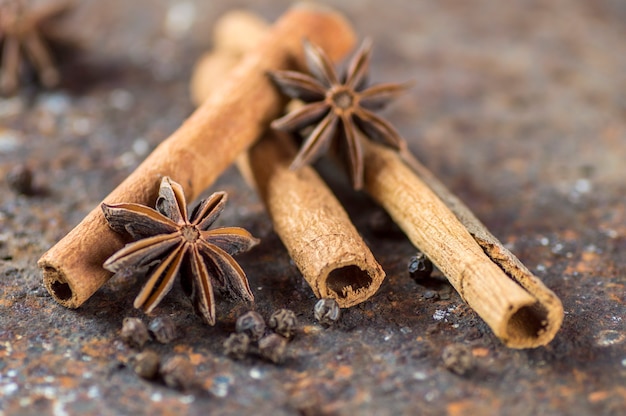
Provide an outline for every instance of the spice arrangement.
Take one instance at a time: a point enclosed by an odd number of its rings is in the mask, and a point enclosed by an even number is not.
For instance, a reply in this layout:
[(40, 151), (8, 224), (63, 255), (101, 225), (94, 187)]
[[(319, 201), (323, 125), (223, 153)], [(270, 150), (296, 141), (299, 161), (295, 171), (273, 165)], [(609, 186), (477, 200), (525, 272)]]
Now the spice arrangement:
[[(206, 189), (171, 174), (150, 177), (151, 197), (138, 204), (155, 209), (161, 181), (166, 176), (183, 186), (189, 212), (214, 192), (227, 191), (229, 201), (212, 227), (242, 226), (261, 242), (248, 252), (233, 256), (247, 276), (255, 302), (231, 302), (214, 287), (216, 325), (210, 327), (194, 311), (177, 275), (171, 289), (149, 315), (132, 305), (157, 263), (118, 272), (76, 310), (57, 304), (43, 285), (37, 260), (95, 207), (102, 214), (101, 201), (194, 112), (194, 103), (221, 91), (283, 11), (286, 2), (240, 2), (239, 29), (225, 28), (230, 3), (183, 0), (144, 2), (86, 0), (41, 27), (62, 81), (57, 87), (45, 89), (27, 55), (22, 58), (17, 93), (0, 97), (0, 240), (0, 413), (12, 414), (202, 414), (524, 414), (620, 414), (626, 401), (623, 390), (625, 330), (623, 323), (626, 217), (623, 162), (626, 158), (626, 118), (621, 117), (625, 81), (622, 7), (620, 2), (541, 2), (530, 9), (526, 1), (500, 2), (386, 2), (382, 8), (363, 7), (363, 2), (342, 2), (340, 8), (357, 29), (359, 35), (342, 56), (331, 60), (340, 77), (366, 37), (372, 40), (369, 84), (414, 81), (384, 109), (372, 111), (395, 127), (429, 175), (405, 153), (400, 157), (454, 214), (488, 258), (508, 268), (504, 275), (525, 275), (496, 244), (500, 242), (561, 299), (566, 313), (560, 330), (548, 345), (531, 350), (506, 347), (472, 304), (465, 302), (432, 257), (416, 247), (385, 209), (367, 194), (365, 162), (362, 191), (354, 191), (346, 154), (339, 153), (346, 142), (338, 135), (314, 163), (290, 171), (291, 163), (314, 125), (292, 132), (272, 131), (286, 150), (280, 172), (302, 178), (311, 171), (335, 199), (384, 273), (379, 287), (368, 297), (376, 282), (354, 262), (335, 273), (321, 274), (319, 288), (339, 292), (318, 298), (295, 259), (274, 226), (287, 223), (295, 208), (285, 203), (285, 216), (271, 216), (251, 162), (257, 148), (276, 149), (268, 139), (271, 122), (304, 105), (283, 93), (267, 72), (264, 77), (286, 102), (260, 129), (264, 134)], [(278, 364), (260, 355), (254, 342), (236, 331), (236, 320), (250, 309), (260, 314), (270, 335), (272, 313), (285, 308), (295, 313), (298, 325)], [(191, 70), (197, 62), (224, 62), (209, 75), (198, 66), (193, 81), (204, 81), (208, 89), (189, 101)], [(143, 321), (144, 347), (133, 346), (122, 332), (126, 316)], [(334, 299), (340, 320), (321, 323), (313, 307), (322, 299)], [(104, 217), (104, 229), (121, 242), (95, 265), (102, 270), (105, 260), (134, 241), (127, 232), (114, 232)], [(308, 74), (305, 58), (279, 68)], [(309, 238), (300, 259), (327, 245)], [(183, 164), (198, 171), (193, 148)], [(473, 223), (477, 216), (496, 238), (492, 239)], [(63, 39), (80, 40), (81, 50), (69, 49)], [(357, 294), (365, 299), (351, 306), (338, 306)], [(280, 353), (281, 337), (264, 341)], [(56, 0), (24, 0), (34, 8)], [(274, 182), (271, 196), (287, 193)], [(234, 341), (232, 356), (224, 343), (232, 336)], [(398, 151), (383, 142), (375, 142), (396, 155)]]
[[(95, 209), (71, 232), (39, 260), (47, 289), (61, 304), (77, 308), (111, 277), (108, 271), (120, 272), (131, 266), (149, 277), (134, 305), (149, 312), (165, 297), (183, 264), (187, 271), (181, 280), (198, 313), (209, 325), (215, 322), (213, 287), (219, 287), (243, 300), (253, 300), (244, 274), (230, 256), (255, 244), (256, 240), (241, 229), (207, 231), (220, 210), (224, 194), (213, 194), (188, 217), (184, 193), (194, 199), (241, 153), (249, 149), (241, 170), (248, 171), (271, 216), (277, 233), (317, 297), (323, 298), (314, 311), (320, 321), (330, 325), (339, 315), (339, 307), (350, 307), (371, 297), (381, 284), (385, 274), (330, 191), (310, 167), (305, 166), (336, 145), (347, 166), (354, 188), (367, 191), (391, 216), (418, 249), (438, 267), (465, 300), (483, 318), (505, 345), (516, 349), (548, 344), (560, 327), (563, 311), (559, 300), (483, 227), (471, 212), (414, 159), (393, 127), (372, 112), (406, 89), (407, 84), (365, 84), (372, 43), (365, 42), (353, 58), (344, 77), (339, 77), (332, 63), (353, 48), (356, 39), (347, 21), (336, 13), (309, 6), (293, 7), (252, 46), (217, 47), (211, 64), (196, 71), (194, 96), (205, 101), (179, 129), (156, 149), (136, 171), (104, 200), (102, 211)], [(284, 334), (262, 337), (253, 322), (240, 331), (274, 362), (283, 344)], [(269, 126), (292, 131), (313, 125), (298, 152), (287, 134), (268, 131)], [(306, 102), (280, 118), (286, 100), (281, 91)], [(243, 336), (231, 337), (231, 348), (238, 357), (247, 347)], [(218, 63), (220, 68), (237, 67), (230, 75), (216, 76)], [(217, 87), (205, 98), (206, 84), (213, 82)], [(136, 240), (124, 248), (124, 232)], [(308, 68), (310, 74), (293, 71)], [(156, 202), (156, 209), (146, 208)]]
[[(370, 140), (360, 140), (364, 161), (364, 190), (386, 210), (424, 257), (434, 263), (471, 307), (488, 323), (496, 335), (508, 346), (514, 348), (533, 348), (550, 342), (559, 329), (563, 318), (563, 308), (559, 299), (508, 250), (499, 242), (460, 200), (453, 195), (425, 168), (413, 157), (404, 145), (395, 150)], [(292, 245), (293, 233), (281, 232), (281, 218), (290, 214), (278, 214), (283, 204), (269, 204), (265, 183), (271, 183), (274, 195), (297, 194), (282, 175), (276, 174), (274, 181), (257, 174), (256, 183), (275, 224), (275, 228), (288, 249)], [(202, 91), (210, 91), (209, 85), (216, 79), (217, 68), (225, 68), (225, 62), (234, 62), (233, 56), (241, 55), (240, 50), (230, 53), (219, 46), (209, 59), (204, 59), (205, 64), (198, 66), (192, 85)], [(281, 152), (285, 145), (274, 140), (273, 133), (255, 145), (248, 154), (252, 167), (256, 158), (258, 164), (268, 160), (255, 157), (255, 147), (274, 147), (276, 152)], [(317, 281), (307, 279), (317, 296)], [(397, 85), (390, 90), (395, 94), (404, 89)], [(238, 32), (232, 31), (230, 37), (238, 37)], [(305, 267), (299, 267), (306, 278)], [(320, 60), (313, 55), (309, 60)], [(212, 78), (201, 76), (204, 72)], [(318, 64), (316, 71), (324, 65)]]

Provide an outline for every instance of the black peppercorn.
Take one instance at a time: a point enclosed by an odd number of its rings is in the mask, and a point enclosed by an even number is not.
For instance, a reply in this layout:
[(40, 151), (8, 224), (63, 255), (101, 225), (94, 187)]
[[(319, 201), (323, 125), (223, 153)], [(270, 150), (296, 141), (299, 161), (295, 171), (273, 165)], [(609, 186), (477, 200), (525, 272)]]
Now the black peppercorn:
[(275, 333), (270, 333), (264, 337), (259, 340), (258, 345), (259, 354), (264, 358), (275, 363), (280, 363), (283, 361), (287, 343), (287, 339), (282, 336)]
[(132, 367), (136, 374), (143, 378), (148, 380), (153, 379), (158, 375), (159, 369), (160, 359), (158, 354), (153, 351), (147, 350), (136, 355), (132, 360)]
[(195, 371), (193, 365), (184, 356), (176, 355), (166, 360), (160, 368), (160, 373), (165, 384), (169, 387), (182, 390), (187, 390), (194, 386), (195, 382)]
[(423, 253), (419, 252), (416, 256), (412, 256), (408, 264), (408, 268), (410, 277), (415, 281), (419, 283), (420, 280), (428, 278), (431, 276), (433, 269), (433, 264)]
[(324, 298), (319, 300), (316, 304), (314, 308), (314, 316), (321, 324), (326, 325), (331, 325), (339, 319), (340, 315), (340, 309), (338, 304), (335, 299), (329, 298)]
[(27, 165), (23, 164), (18, 164), (12, 169), (8, 173), (6, 177), (7, 182), (10, 187), (17, 192), (24, 195), (30, 196), (35, 194), (35, 191), (33, 187), (33, 174), (31, 169)]
[(474, 368), (474, 358), (470, 348), (462, 344), (453, 344), (445, 347), (442, 353), (442, 359), (446, 368), (452, 372), (459, 375), (464, 375)]
[(425, 299), (435, 299), (435, 300), (439, 298), (439, 293), (434, 290), (425, 290), (422, 295), (424, 298)]
[(276, 333), (288, 339), (294, 336), (296, 331), (297, 325), (297, 320), (296, 316), (294, 312), (288, 309), (279, 309), (274, 312), (270, 317), (268, 323), (269, 327)]
[(250, 347), (250, 339), (246, 333), (233, 333), (225, 340), (223, 345), (225, 354), (240, 360), (244, 358), (249, 351)]
[(142, 348), (147, 341), (150, 340), (150, 335), (144, 323), (138, 318), (126, 317), (123, 321), (123, 325), (120, 334), (122, 340), (132, 347), (138, 348)]
[(172, 319), (166, 316), (160, 316), (153, 319), (149, 324), (148, 328), (150, 332), (153, 336), (159, 343), (166, 344), (174, 340), (178, 337), (177, 330), (175, 324)]
[(260, 339), (264, 334), (266, 329), (266, 325), (261, 315), (256, 312), (252, 311), (248, 311), (237, 319), (236, 326), (236, 332), (241, 333), (245, 333), (249, 337), (251, 341), (256, 341)]

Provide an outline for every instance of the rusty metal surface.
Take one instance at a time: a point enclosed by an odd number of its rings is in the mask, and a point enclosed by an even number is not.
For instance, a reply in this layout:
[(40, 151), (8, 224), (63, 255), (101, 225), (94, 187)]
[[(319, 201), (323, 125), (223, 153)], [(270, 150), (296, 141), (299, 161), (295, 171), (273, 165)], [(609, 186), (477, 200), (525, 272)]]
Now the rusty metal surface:
[[(178, 287), (163, 301), (155, 314), (171, 316), (183, 336), (169, 344), (147, 344), (164, 358), (179, 353), (192, 360), (201, 387), (186, 393), (137, 377), (128, 364), (135, 351), (118, 338), (124, 316), (142, 316), (131, 304), (142, 282), (114, 278), (79, 310), (68, 310), (56, 304), (43, 289), (36, 260), (83, 217), (192, 111), (186, 88), (193, 63), (210, 45), (210, 24), (231, 6), (229, 2), (83, 1), (67, 23), (84, 48), (61, 65), (64, 81), (59, 89), (48, 93), (26, 87), (18, 97), (0, 99), (0, 175), (4, 179), (17, 164), (29, 164), (39, 193), (28, 197), (0, 181), (0, 414), (317, 414), (622, 414), (626, 408), (626, 335), (625, 323), (626, 227), (626, 6), (619, 0), (583, 1), (498, 1), (380, 2), (347, 1), (334, 3), (353, 21), (360, 34), (374, 37), (373, 80), (415, 80), (417, 85), (385, 114), (402, 132), (419, 158), (447, 185), (462, 198), (501, 240), (562, 299), (566, 315), (561, 331), (548, 347), (523, 351), (505, 349), (438, 273), (432, 282), (419, 286), (409, 278), (406, 267), (414, 249), (406, 239), (380, 236), (370, 224), (378, 208), (365, 196), (351, 192), (343, 179), (331, 182), (388, 275), (379, 292), (366, 303), (345, 311), (339, 325), (326, 329), (316, 325), (312, 315), (315, 301), (273, 231), (260, 202), (232, 168), (212, 187), (230, 192), (230, 201), (220, 223), (245, 226), (263, 241), (255, 250), (239, 257), (257, 300), (254, 308), (267, 318), (278, 307), (294, 309), (302, 330), (288, 346), (286, 361), (278, 366), (253, 357), (237, 362), (224, 355), (222, 344), (247, 306), (218, 301), (218, 325), (207, 328), (194, 314)], [(476, 365), (462, 377), (445, 369), (441, 351), (452, 343), (469, 346)], [(290, 2), (236, 2), (274, 20)], [(168, 12), (182, 23), (166, 25)]]

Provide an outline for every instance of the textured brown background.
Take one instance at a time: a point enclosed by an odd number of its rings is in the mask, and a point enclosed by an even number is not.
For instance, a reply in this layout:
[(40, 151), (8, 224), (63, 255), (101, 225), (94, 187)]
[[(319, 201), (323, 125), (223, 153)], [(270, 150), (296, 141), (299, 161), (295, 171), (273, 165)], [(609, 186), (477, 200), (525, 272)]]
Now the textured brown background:
[[(416, 80), (415, 87), (385, 112), (408, 140), (413, 151), (562, 299), (566, 313), (562, 330), (548, 347), (525, 351), (507, 350), (439, 275), (426, 286), (417, 285), (407, 276), (406, 263), (415, 250), (406, 239), (379, 236), (369, 224), (378, 207), (363, 195), (353, 193), (335, 170), (323, 169), (389, 277), (370, 301), (344, 312), (341, 325), (321, 331), (311, 314), (315, 300), (272, 230), (258, 198), (250, 192), (235, 169), (228, 170), (213, 188), (229, 191), (231, 200), (219, 223), (242, 225), (263, 239), (261, 245), (238, 259), (247, 271), (257, 302), (254, 307), (266, 317), (279, 306), (295, 309), (305, 330), (290, 344), (285, 364), (277, 366), (252, 358), (238, 363), (224, 356), (221, 346), (245, 306), (219, 301), (217, 327), (203, 326), (177, 287), (155, 312), (172, 317), (185, 335), (170, 345), (148, 345), (166, 357), (177, 352), (190, 357), (204, 390), (190, 395), (139, 379), (126, 364), (134, 352), (117, 338), (123, 316), (140, 316), (131, 303), (142, 282), (115, 278), (78, 310), (67, 310), (55, 304), (42, 287), (36, 259), (79, 221), (193, 110), (186, 90), (193, 62), (211, 45), (211, 24), (227, 9), (244, 5), (273, 20), (289, 5), (289, 1), (252, 2), (90, 0), (83, 2), (61, 27), (82, 43), (82, 51), (71, 55), (61, 64), (64, 85), (49, 93), (27, 86), (17, 97), (0, 99), (0, 330), (0, 414), (152, 414), (156, 413), (363, 414), (622, 414), (626, 407), (625, 292), (626, 250), (626, 3), (619, 0), (471, 1), (343, 1), (332, 4), (346, 13), (361, 35), (375, 39), (372, 80), (386, 81)], [(458, 342), (471, 347), (477, 367), (463, 378), (445, 370), (440, 356), (443, 347)], [(3, 178), (18, 163), (28, 163), (45, 193), (31, 198), (16, 193)], [(168, 10), (186, 2), (196, 19), (178, 35), (165, 24)]]

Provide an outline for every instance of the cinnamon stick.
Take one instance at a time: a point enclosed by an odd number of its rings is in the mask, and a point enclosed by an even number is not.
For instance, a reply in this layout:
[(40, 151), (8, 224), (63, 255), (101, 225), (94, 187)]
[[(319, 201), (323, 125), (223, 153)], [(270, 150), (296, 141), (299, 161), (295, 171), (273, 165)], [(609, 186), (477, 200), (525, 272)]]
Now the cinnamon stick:
[[(408, 153), (401, 155), (383, 146), (363, 140), (365, 164), (365, 189), (378, 203), (382, 205), (407, 235), (413, 244), (428, 256), (446, 277), (461, 296), (491, 328), (496, 336), (507, 346), (513, 348), (533, 348), (550, 343), (562, 324), (563, 310), (560, 300), (490, 233), (462, 203), (455, 197), (428, 171)], [(412, 170), (405, 161), (409, 161)]]
[[(365, 190), (386, 209), (407, 235), (415, 246), (426, 254), (444, 274), (462, 297), (488, 324), (505, 345), (512, 348), (533, 348), (549, 343), (559, 330), (563, 319), (563, 308), (560, 300), (509, 251), (488, 230), (464, 204), (455, 196), (407, 150), (399, 154), (381, 145), (364, 141), (365, 157)], [(223, 56), (229, 51), (236, 55), (236, 47), (224, 48)], [(236, 33), (230, 31), (231, 38), (236, 38)]]
[[(384, 280), (385, 274), (354, 226), (342, 206), (313, 168), (307, 166), (297, 172), (290, 170), (290, 165), (297, 152), (292, 140), (283, 132), (269, 132), (251, 148), (247, 158), (238, 165), (251, 184), (255, 185), (272, 219), (274, 228), (303, 276), (318, 298), (335, 298), (340, 307), (347, 308), (367, 300), (376, 292)], [(253, 49), (254, 45), (251, 41), (256, 33), (257, 39), (263, 32), (263, 26), (254, 15), (236, 10), (223, 16), (215, 25), (220, 29), (214, 37), (215, 49), (201, 58), (194, 71), (191, 84), (191, 95), (198, 104), (205, 99), (246, 50)], [(237, 42), (240, 32), (246, 32), (246, 42)]]
[[(326, 48), (333, 57), (338, 58), (348, 51), (354, 43), (354, 34), (348, 22), (337, 13), (327, 8), (311, 5), (297, 5), (288, 10), (277, 22), (251, 53), (246, 56), (219, 89), (185, 121), (183, 125), (158, 147), (132, 174), (104, 199), (105, 203), (132, 202), (153, 205), (157, 195), (159, 179), (164, 176), (172, 177), (183, 186), (185, 193), (192, 199), (212, 183), (223, 170), (261, 135), (270, 121), (280, 113), (284, 100), (266, 76), (267, 71), (302, 66), (301, 38), (309, 38)], [(43, 269), (44, 284), (55, 300), (66, 307), (77, 308), (110, 278), (111, 274), (102, 268), (102, 263), (123, 245), (124, 241), (108, 227), (98, 204), (70, 233), (44, 254), (37, 264)]]
[(281, 132), (270, 132), (249, 150), (249, 164), (258, 190), (272, 219), (274, 229), (281, 239), (294, 262), (318, 298), (335, 298), (340, 307), (347, 308), (367, 300), (376, 292), (384, 280), (385, 274), (339, 202), (313, 168), (307, 166), (297, 171), (290, 170), (290, 166), (297, 152), (291, 138)]

